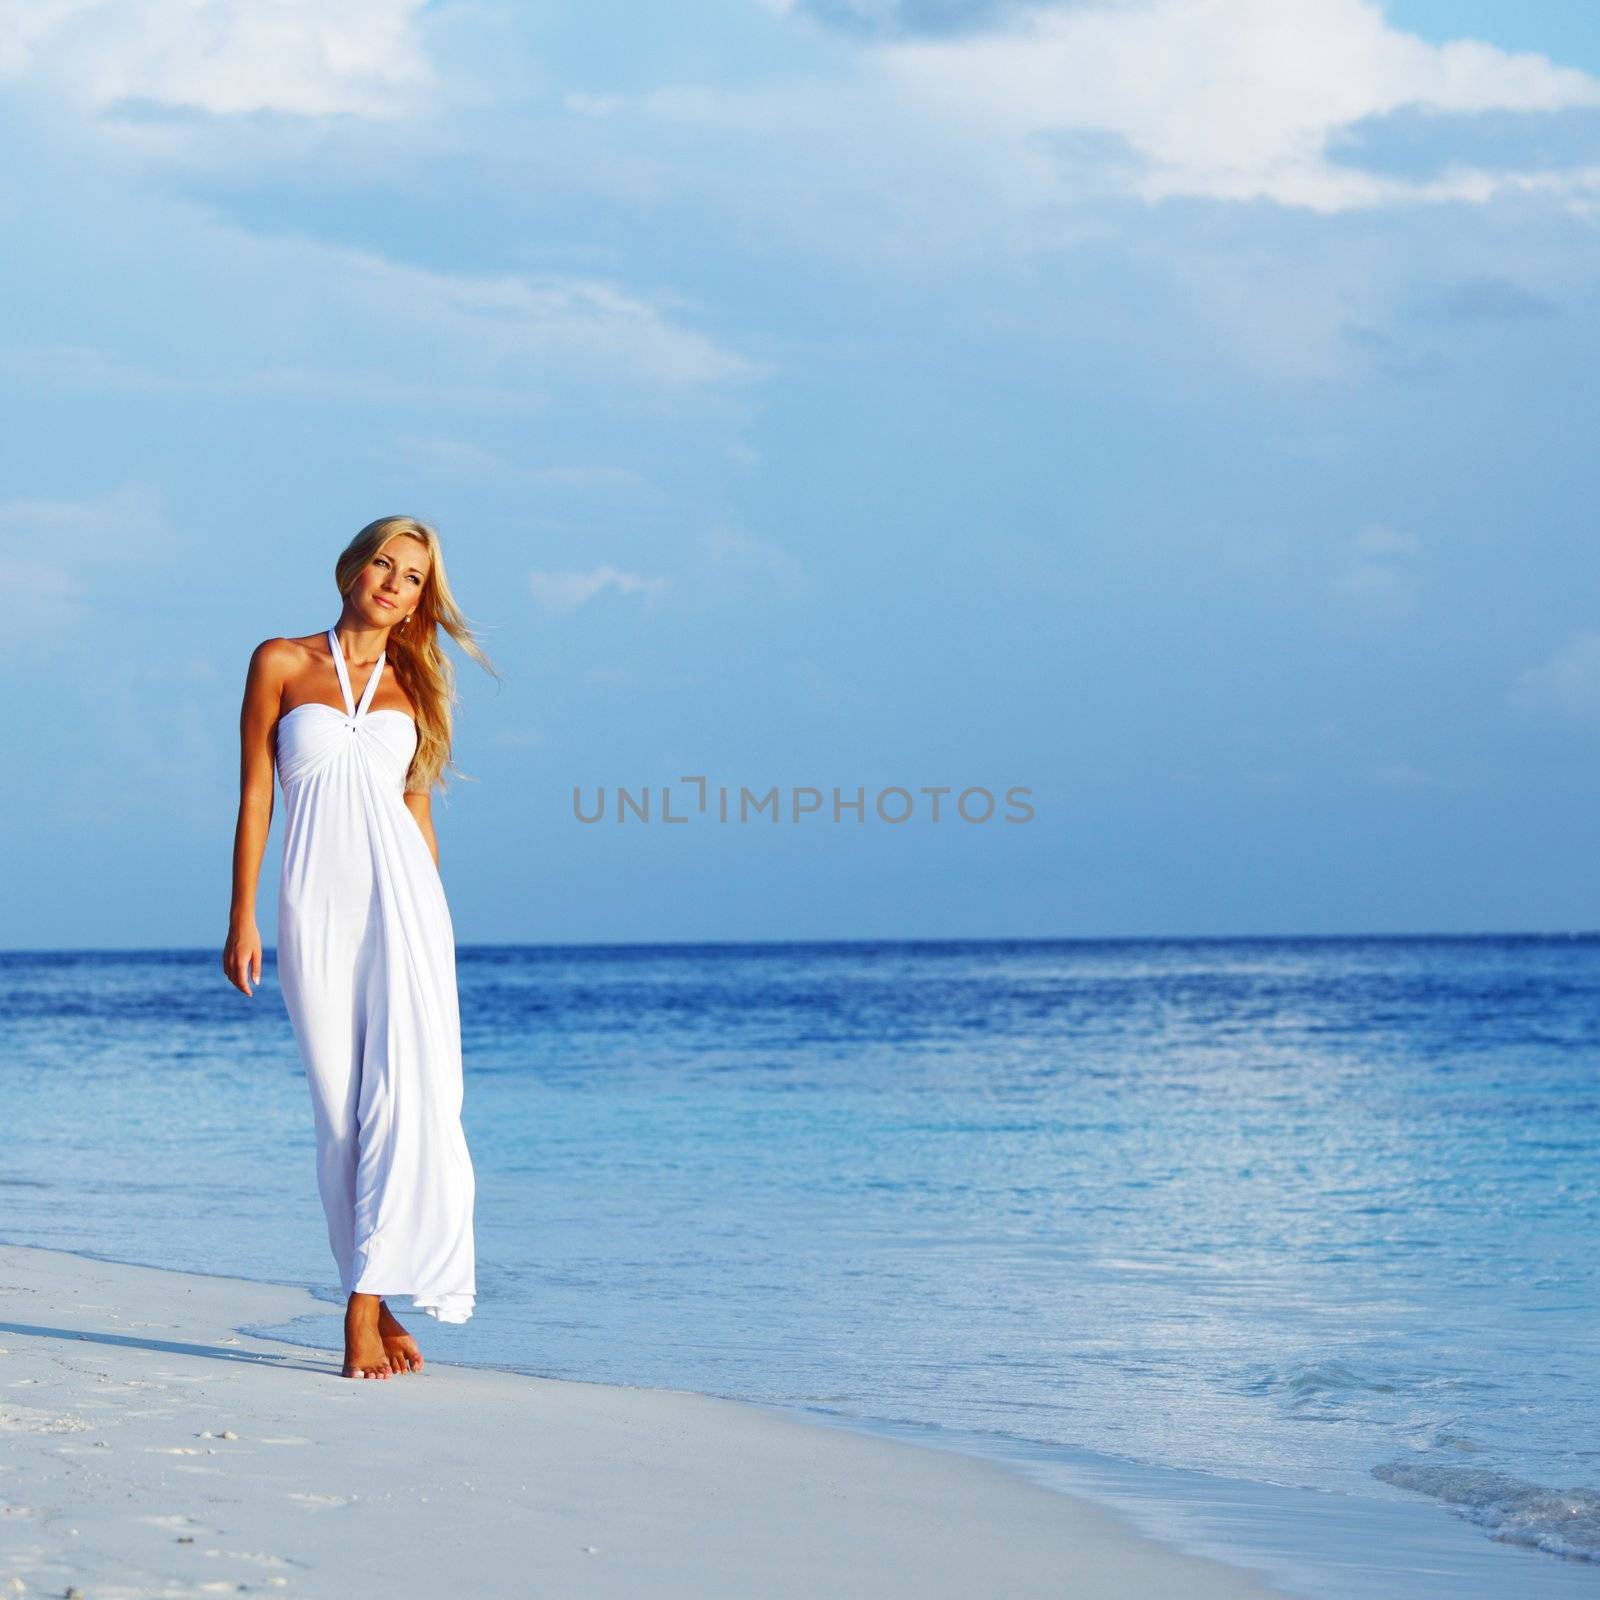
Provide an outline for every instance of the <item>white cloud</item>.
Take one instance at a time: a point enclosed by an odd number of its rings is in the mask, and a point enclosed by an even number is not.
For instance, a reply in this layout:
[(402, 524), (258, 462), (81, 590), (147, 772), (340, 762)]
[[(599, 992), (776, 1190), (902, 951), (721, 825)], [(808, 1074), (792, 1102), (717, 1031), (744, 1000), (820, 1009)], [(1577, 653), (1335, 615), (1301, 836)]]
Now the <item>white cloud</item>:
[(96, 497), (74, 500), (18, 498), (0, 502), (0, 562), (6, 573), (8, 605), (7, 637), (13, 642), (59, 640), (73, 633), (92, 613), (95, 594), (104, 579), (132, 570), (148, 573), (174, 557), (178, 545), (158, 496), (147, 488), (130, 484)]
[(7, 593), (13, 608), (9, 629), (13, 641), (33, 641), (60, 636), (76, 626), (87, 612), (87, 597), (81, 580), (64, 565), (24, 554), (8, 552), (6, 556)]
[(470, 441), (439, 438), (401, 437), (387, 445), (374, 447), (373, 454), (384, 460), (402, 463), (415, 470), (471, 481), (483, 481), (520, 475), (512, 465), (491, 451)]
[(540, 465), (512, 459), (469, 440), (435, 437), (402, 436), (372, 452), (385, 460), (403, 462), (411, 467), (475, 482), (503, 480), (532, 484), (551, 490), (579, 492), (631, 492), (646, 487), (646, 480), (636, 470), (618, 465)]
[[(1031, 147), (1039, 136), (1115, 136), (1132, 159), (1110, 165), (1114, 182), (1151, 201), (1184, 195), (1233, 200), (1263, 199), (1329, 213), (1401, 200), (1484, 200), (1505, 188), (1590, 188), (1600, 185), (1600, 171), (1493, 174), (1462, 168), (1422, 183), (1339, 166), (1328, 158), (1334, 134), (1366, 119), (1407, 108), (1437, 113), (1536, 112), (1600, 104), (1600, 81), (1533, 54), (1511, 54), (1476, 40), (1433, 45), (1390, 26), (1373, 0), (1113, 0), (1107, 4), (1035, 11), (1002, 32), (896, 41), (875, 47), (878, 60), (901, 89), (967, 122)], [(1106, 151), (1096, 150), (1092, 165), (1106, 172)]]
[(700, 548), (715, 566), (740, 578), (754, 580), (758, 586), (792, 594), (802, 593), (809, 588), (809, 577), (802, 563), (781, 546), (720, 523), (706, 530), (699, 538)]
[[(279, 395), (353, 400), (381, 405), (524, 407), (550, 404), (550, 387), (570, 382), (691, 388), (751, 377), (764, 370), (682, 323), (662, 304), (602, 279), (558, 274), (476, 273), (419, 266), (356, 247), (253, 233), (182, 206), (137, 219), (140, 232), (119, 241), (132, 289), (82, 307), (78, 337), (0, 354), (0, 366), (33, 385), (96, 391), (166, 390), (234, 396)], [(114, 342), (149, 344), (155, 354), (138, 361), (103, 347)], [(112, 328), (96, 336), (96, 318), (109, 319)]]
[(352, 276), (378, 291), (430, 303), (435, 317), (461, 325), (473, 324), (481, 335), (496, 329), (510, 351), (534, 353), (557, 349), (636, 369), (644, 376), (686, 384), (709, 383), (752, 373), (752, 365), (719, 349), (710, 339), (672, 324), (656, 306), (604, 281), (546, 275), (504, 274), (490, 277), (441, 273), (350, 252)]
[(1332, 581), (1331, 588), (1336, 597), (1368, 610), (1396, 611), (1406, 609), (1411, 601), (1411, 589), (1405, 577), (1393, 569), (1375, 564), (1358, 564), (1345, 570)]
[(1600, 631), (1581, 630), (1543, 661), (1522, 672), (1507, 697), (1516, 709), (1535, 712), (1551, 712), (1581, 722), (1600, 721)]
[[(701, 531), (692, 541), (691, 552), (696, 558), (676, 594), (693, 606), (744, 605), (758, 596), (776, 594), (791, 597), (808, 592), (811, 581), (803, 565), (780, 546), (721, 523)], [(536, 602), (549, 613), (574, 612), (604, 593), (641, 596), (652, 605), (676, 589), (667, 577), (651, 577), (605, 564), (586, 571), (537, 571), (529, 579)]]
[(1360, 530), (1354, 541), (1355, 547), (1364, 556), (1383, 558), (1407, 557), (1419, 554), (1421, 550), (1421, 541), (1415, 534), (1378, 525), (1373, 525)]
[(0, 502), (0, 538), (23, 539), (47, 543), (54, 553), (71, 558), (108, 557), (137, 563), (149, 552), (152, 542), (165, 550), (171, 541), (157, 495), (138, 485), (127, 485), (96, 498), (69, 500), (18, 498)]
[(1281, 790), (1293, 787), (1297, 781), (1296, 774), (1288, 768), (1278, 767), (1249, 769), (1243, 773), (1243, 780), (1253, 787), (1271, 790)]
[(540, 729), (529, 726), (501, 728), (491, 736), (494, 743), (502, 746), (520, 749), (528, 749), (541, 748), (548, 743), (547, 735)]
[(86, 110), (98, 110), (132, 99), (220, 114), (268, 111), (306, 116), (345, 114), (377, 118), (406, 117), (434, 79), (414, 23), (427, 0), (270, 0), (0, 0), (0, 79), (39, 76)]
[(866, 687), (863, 680), (842, 675), (831, 668), (811, 659), (786, 659), (783, 670), (796, 703), (806, 708), (830, 713), (880, 710), (881, 698)]
[(58, 390), (97, 393), (172, 393), (180, 391), (184, 385), (169, 376), (108, 354), (92, 345), (65, 343), (0, 352), (0, 370), (25, 384)]
[(1400, 760), (1378, 765), (1373, 768), (1371, 774), (1372, 780), (1381, 786), (1404, 791), (1415, 790), (1428, 786), (1431, 782), (1429, 772), (1411, 762)]
[[(289, 240), (262, 240), (240, 232), (236, 243), (263, 277), (279, 266), (292, 268), (309, 300), (304, 315), (325, 325), (324, 348), (332, 353), (349, 330), (377, 324), (387, 331), (404, 330), (416, 353), (412, 375), (396, 375), (392, 361), (373, 377), (378, 389), (426, 395), (440, 377), (416, 342), (428, 338), (475, 382), (510, 390), (557, 375), (691, 386), (750, 376), (758, 369), (699, 333), (676, 324), (657, 304), (603, 280), (555, 274), (441, 272), (354, 248)], [(288, 283), (273, 288), (282, 315)]]
[(662, 597), (670, 587), (670, 580), (660, 577), (648, 577), (605, 564), (586, 572), (535, 572), (530, 575), (530, 587), (536, 600), (545, 610), (553, 612), (570, 612), (578, 609), (608, 590), (623, 594), (643, 594), (648, 601)]
[(1421, 540), (1411, 533), (1375, 524), (1359, 531), (1350, 542), (1351, 556), (1346, 566), (1331, 580), (1330, 589), (1334, 597), (1365, 611), (1382, 614), (1397, 614), (1410, 610), (1416, 599), (1416, 580), (1410, 563), (1422, 552)]

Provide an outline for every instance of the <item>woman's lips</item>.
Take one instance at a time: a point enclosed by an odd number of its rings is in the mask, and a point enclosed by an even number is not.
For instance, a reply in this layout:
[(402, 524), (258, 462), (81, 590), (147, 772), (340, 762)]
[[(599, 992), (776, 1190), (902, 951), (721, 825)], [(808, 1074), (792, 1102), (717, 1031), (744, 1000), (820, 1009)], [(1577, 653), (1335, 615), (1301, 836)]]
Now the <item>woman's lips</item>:
[(378, 603), (390, 609), (395, 609), (394, 603), (393, 603), (378, 597)]

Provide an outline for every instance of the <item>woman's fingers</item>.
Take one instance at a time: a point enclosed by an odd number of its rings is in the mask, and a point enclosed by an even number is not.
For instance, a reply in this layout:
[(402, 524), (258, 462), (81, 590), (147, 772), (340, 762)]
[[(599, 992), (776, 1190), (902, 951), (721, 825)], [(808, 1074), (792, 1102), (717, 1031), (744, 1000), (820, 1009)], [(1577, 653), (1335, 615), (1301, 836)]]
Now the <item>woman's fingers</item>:
[(257, 942), (254, 946), (235, 948), (231, 945), (225, 948), (222, 961), (223, 969), (230, 982), (248, 996), (252, 995), (250, 983), (260, 984), (262, 961), (262, 948)]

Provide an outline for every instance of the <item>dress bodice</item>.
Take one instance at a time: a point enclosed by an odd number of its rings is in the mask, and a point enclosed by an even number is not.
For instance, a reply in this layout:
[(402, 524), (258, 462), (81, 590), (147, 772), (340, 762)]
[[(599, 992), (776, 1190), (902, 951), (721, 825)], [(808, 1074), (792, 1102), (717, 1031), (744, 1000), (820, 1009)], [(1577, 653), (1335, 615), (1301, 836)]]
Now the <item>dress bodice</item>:
[(320, 702), (306, 702), (281, 715), (277, 728), (276, 763), (285, 794), (330, 762), (360, 761), (369, 767), (375, 779), (404, 791), (405, 778), (419, 741), (415, 722), (409, 713), (393, 708), (375, 711), (370, 709), (386, 659), (386, 652), (379, 655), (358, 706), (352, 694), (346, 664), (335, 630), (329, 630), (328, 636), (346, 710)]
[(418, 743), (417, 729), (409, 713), (393, 710), (369, 711), (355, 718), (319, 702), (309, 702), (285, 712), (278, 722), (276, 757), (278, 771), (286, 793), (307, 776), (321, 769), (326, 762), (347, 758), (365, 759), (379, 776), (391, 778), (401, 791)]

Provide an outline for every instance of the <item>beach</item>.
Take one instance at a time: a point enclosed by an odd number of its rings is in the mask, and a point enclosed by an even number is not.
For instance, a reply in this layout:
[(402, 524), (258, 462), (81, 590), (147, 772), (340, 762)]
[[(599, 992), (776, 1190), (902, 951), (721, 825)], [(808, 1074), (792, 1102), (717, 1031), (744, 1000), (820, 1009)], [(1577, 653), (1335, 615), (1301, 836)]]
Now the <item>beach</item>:
[[(780, 1597), (1166, 1596), (1197, 1600), (1253, 1600), (1278, 1593), (1242, 1571), (1141, 1539), (1112, 1513), (985, 1462), (794, 1420), (762, 1406), (678, 1391), (555, 1380), (430, 1360), (424, 1372), (379, 1381), (342, 1379), (337, 1356), (239, 1333), (240, 1326), (330, 1309), (298, 1288), (99, 1261), (60, 1251), (0, 1245), (0, 1593), (114, 1600), (245, 1592), (327, 1596), (374, 1584), (390, 1595)], [(428, 1320), (407, 1319), (427, 1351)]]

